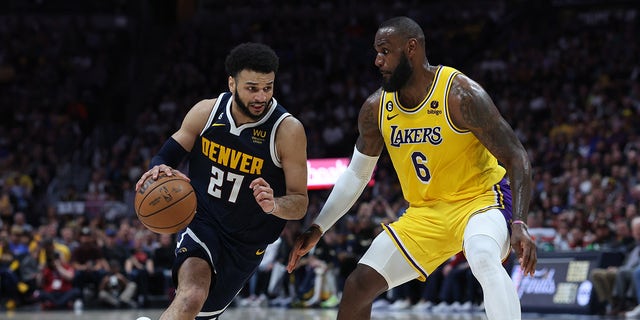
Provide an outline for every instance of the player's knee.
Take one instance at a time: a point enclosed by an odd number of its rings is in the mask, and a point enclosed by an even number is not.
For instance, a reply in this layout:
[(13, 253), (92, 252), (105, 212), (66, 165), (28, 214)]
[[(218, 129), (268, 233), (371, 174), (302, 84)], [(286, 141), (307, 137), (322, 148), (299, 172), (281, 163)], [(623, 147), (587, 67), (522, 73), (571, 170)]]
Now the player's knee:
[(486, 236), (479, 235), (471, 238), (470, 241), (465, 242), (465, 253), (469, 264), (473, 273), (476, 277), (495, 272), (497, 268), (501, 267), (500, 254), (500, 249), (496, 242), (491, 238)]

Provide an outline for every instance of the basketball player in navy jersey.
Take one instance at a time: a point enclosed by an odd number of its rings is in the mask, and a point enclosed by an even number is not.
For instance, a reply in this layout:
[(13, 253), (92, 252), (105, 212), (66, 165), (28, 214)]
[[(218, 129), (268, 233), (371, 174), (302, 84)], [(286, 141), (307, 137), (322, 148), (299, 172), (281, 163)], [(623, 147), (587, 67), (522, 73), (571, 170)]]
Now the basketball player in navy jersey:
[[(301, 219), (305, 215), (308, 203), (307, 182), (306, 135), (302, 124), (282, 107), (273, 96), (274, 85), (279, 59), (273, 50), (266, 45), (254, 43), (245, 43), (233, 48), (225, 60), (229, 91), (221, 94), (217, 98), (203, 100), (194, 105), (185, 117), (179, 130), (170, 137), (151, 161), (150, 170), (144, 173), (136, 185), (137, 191), (147, 179), (157, 179), (159, 174), (175, 175), (191, 181), (198, 199), (197, 213), (188, 227), (177, 236), (176, 258), (173, 269), (173, 277), (177, 284), (176, 296), (160, 319), (217, 319), (257, 269), (267, 245), (278, 238), (287, 221)], [(174, 169), (188, 153), (190, 159), (188, 176)]]
[(454, 68), (438, 65), (430, 65), (426, 57), (425, 38), (422, 28), (409, 17), (396, 17), (383, 22), (375, 35), (374, 46), (376, 53), (375, 63), (383, 77), (383, 86), (370, 95), (361, 108), (358, 121), (359, 136), (349, 166), (339, 178), (313, 225), (298, 238), (292, 249), (288, 267), (290, 273), (301, 257), (315, 245), (323, 233), (345, 214), (362, 192), (384, 147), (389, 154), (409, 207), (397, 221), (383, 226), (384, 231), (378, 235), (346, 281), (338, 315), (339, 320), (369, 319), (373, 300), (385, 291), (414, 279), (425, 280), (439, 265), (458, 252), (463, 251), (474, 275), (482, 286), (487, 319), (513, 320), (521, 318), (520, 304), (515, 287), (501, 263), (515, 248), (523, 274), (534, 275), (537, 258), (535, 245), (528, 233), (526, 224), (531, 188), (531, 167), (526, 151), (509, 125), (481, 86)]

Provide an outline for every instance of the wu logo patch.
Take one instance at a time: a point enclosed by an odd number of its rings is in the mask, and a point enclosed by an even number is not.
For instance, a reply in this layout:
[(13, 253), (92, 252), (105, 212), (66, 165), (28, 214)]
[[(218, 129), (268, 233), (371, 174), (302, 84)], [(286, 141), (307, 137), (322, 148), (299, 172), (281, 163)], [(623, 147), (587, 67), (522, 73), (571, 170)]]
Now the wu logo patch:
[(266, 140), (267, 135), (267, 131), (265, 130), (257, 129), (253, 129), (252, 134), (252, 141), (255, 143), (261, 144), (265, 142)]

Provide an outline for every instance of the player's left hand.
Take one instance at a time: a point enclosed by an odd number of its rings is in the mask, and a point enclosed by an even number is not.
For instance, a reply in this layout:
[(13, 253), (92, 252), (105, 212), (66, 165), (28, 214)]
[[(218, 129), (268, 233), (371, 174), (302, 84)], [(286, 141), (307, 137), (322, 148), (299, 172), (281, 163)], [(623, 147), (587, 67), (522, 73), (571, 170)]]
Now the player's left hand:
[(511, 245), (515, 249), (522, 271), (524, 275), (534, 275), (537, 262), (537, 251), (535, 242), (531, 238), (528, 232), (526, 225), (522, 224), (512, 224)]
[(263, 178), (256, 178), (251, 182), (249, 186), (253, 191), (253, 195), (257, 202), (265, 213), (274, 213), (276, 210), (276, 206), (273, 189), (270, 186)]

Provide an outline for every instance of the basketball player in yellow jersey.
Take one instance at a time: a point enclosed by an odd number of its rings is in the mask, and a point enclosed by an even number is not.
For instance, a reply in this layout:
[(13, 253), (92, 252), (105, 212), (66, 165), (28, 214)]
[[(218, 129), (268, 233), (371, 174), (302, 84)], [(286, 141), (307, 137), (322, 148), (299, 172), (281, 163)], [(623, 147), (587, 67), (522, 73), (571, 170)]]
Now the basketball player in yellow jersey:
[(364, 102), (358, 118), (359, 135), (349, 167), (340, 177), (315, 221), (297, 240), (290, 255), (288, 270), (292, 272), (302, 256), (315, 246), (322, 234), (347, 212), (361, 194), (372, 174), (383, 147), (387, 148), (410, 208), (396, 221), (384, 227), (384, 231), (377, 236), (346, 282), (337, 319), (370, 319), (372, 301), (383, 292), (413, 279), (425, 280), (439, 265), (463, 249), (473, 273), (483, 288), (485, 309), (488, 319), (521, 319), (519, 299), (511, 279), (501, 263), (514, 248), (525, 275), (534, 275), (537, 258), (535, 245), (528, 233), (526, 224), (531, 188), (531, 167), (526, 152), (509, 125), (502, 117), (489, 96), (480, 85), (451, 67), (429, 65), (426, 56), (424, 32), (416, 22), (406, 17), (397, 17), (383, 22), (375, 35), (374, 46), (377, 53), (375, 63), (383, 77), (383, 86)]

